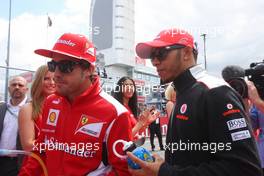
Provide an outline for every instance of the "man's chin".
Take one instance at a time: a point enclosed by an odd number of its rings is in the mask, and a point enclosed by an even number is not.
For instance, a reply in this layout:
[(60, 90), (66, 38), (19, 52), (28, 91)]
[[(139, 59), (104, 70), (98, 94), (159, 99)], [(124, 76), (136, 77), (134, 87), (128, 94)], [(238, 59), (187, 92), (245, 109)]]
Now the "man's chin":
[(57, 95), (66, 97), (70, 94), (68, 90), (64, 89), (56, 89), (56, 93)]
[(12, 97), (14, 99), (21, 99), (23, 97), (22, 94), (13, 94)]
[(56, 94), (60, 96), (65, 96), (67, 94), (64, 92), (60, 91), (56, 91)]
[(166, 79), (162, 79), (161, 77), (160, 82), (161, 85), (169, 83), (173, 81), (174, 80)]

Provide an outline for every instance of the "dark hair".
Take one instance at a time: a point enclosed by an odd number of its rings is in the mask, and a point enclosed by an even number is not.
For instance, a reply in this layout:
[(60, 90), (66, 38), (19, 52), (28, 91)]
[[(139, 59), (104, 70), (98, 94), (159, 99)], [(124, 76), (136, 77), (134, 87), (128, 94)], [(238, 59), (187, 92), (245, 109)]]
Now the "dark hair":
[(128, 105), (132, 112), (135, 118), (137, 118), (138, 107), (137, 106), (137, 97), (136, 86), (134, 80), (131, 78), (126, 76), (121, 78), (120, 78), (118, 82), (117, 83), (115, 90), (113, 94), (113, 97), (118, 100), (122, 105), (123, 103), (123, 93), (122, 89), (123, 83), (127, 80), (131, 80), (133, 84), (134, 88), (134, 92), (133, 96), (129, 99)]
[(87, 61), (82, 59), (79, 61), (79, 62), (82, 67), (86, 69), (90, 67), (91, 64)]
[(237, 78), (244, 78), (245, 74), (245, 70), (241, 67), (237, 65), (229, 65), (225, 67), (222, 71), (222, 76), (224, 80), (228, 82), (230, 79)]

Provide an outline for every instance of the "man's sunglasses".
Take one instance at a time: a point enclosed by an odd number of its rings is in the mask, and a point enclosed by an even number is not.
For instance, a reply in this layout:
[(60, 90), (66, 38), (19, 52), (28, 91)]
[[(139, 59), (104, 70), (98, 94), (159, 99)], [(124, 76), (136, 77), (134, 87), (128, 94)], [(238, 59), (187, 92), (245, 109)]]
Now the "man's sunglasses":
[(88, 62), (84, 61), (78, 61), (80, 62), (69, 60), (62, 60), (58, 62), (57, 62), (53, 60), (47, 63), (48, 67), (48, 70), (51, 72), (55, 72), (57, 66), (59, 70), (59, 71), (63, 73), (71, 73), (76, 65), (78, 65), (82, 66), (86, 68), (88, 68), (90, 64)]
[(181, 45), (170, 45), (172, 46), (168, 46), (160, 48), (154, 48), (150, 56), (151, 61), (152, 60), (156, 58), (160, 61), (164, 60), (167, 56), (169, 52), (169, 51), (177, 49), (185, 48), (187, 46)]

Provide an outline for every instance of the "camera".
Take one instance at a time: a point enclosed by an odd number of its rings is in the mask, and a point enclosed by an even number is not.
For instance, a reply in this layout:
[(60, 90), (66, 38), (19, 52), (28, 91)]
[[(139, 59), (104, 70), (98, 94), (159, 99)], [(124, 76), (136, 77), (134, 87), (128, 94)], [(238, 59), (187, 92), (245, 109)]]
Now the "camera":
[(223, 69), (222, 74), (223, 77), (225, 81), (229, 83), (229, 85), (237, 91), (242, 97), (243, 98), (248, 98), (248, 90), (247, 85), (244, 79), (246, 77), (251, 81), (253, 82), (256, 88), (261, 99), (264, 99), (264, 60), (261, 62), (255, 62), (250, 64), (250, 68), (246, 69), (244, 69), (238, 66), (228, 66)]
[(256, 88), (261, 99), (264, 99), (264, 60), (261, 62), (251, 63), (250, 66), (250, 68), (245, 70), (245, 76), (247, 76), (249, 80), (253, 82)]

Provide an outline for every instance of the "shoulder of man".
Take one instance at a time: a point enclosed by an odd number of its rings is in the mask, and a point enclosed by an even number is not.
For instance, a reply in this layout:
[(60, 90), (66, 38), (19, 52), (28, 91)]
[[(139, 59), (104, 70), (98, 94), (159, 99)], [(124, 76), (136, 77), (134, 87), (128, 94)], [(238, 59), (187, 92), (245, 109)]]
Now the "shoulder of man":
[(4, 102), (0, 104), (0, 138), (1, 136), (1, 135), (3, 127), (3, 123), (5, 115), (7, 108), (7, 104)]
[(0, 112), (4, 111), (5, 112), (7, 108), (7, 104), (5, 102), (1, 102), (0, 105)]
[(121, 103), (111, 96), (106, 93), (107, 92), (102, 91), (100, 94), (100, 96), (103, 100), (104, 99), (105, 106), (107, 103), (109, 107), (108, 111), (109, 110), (111, 109), (117, 116), (118, 116), (124, 113), (128, 113), (128, 111)]

